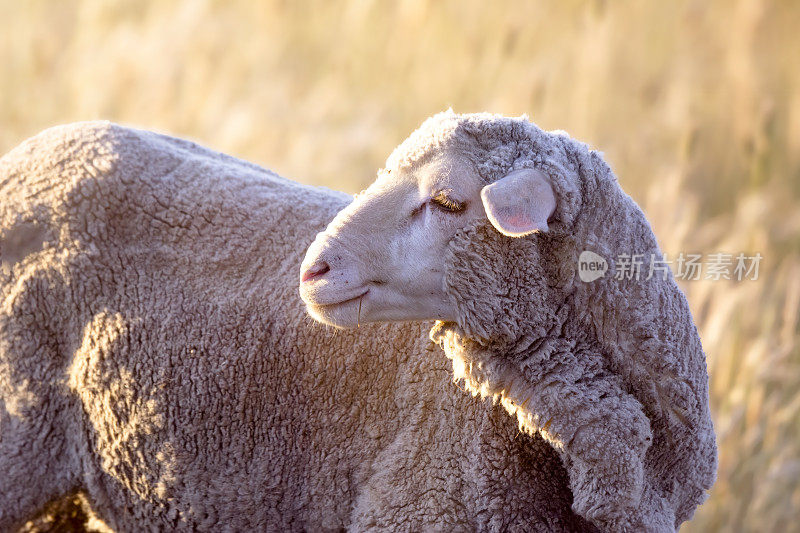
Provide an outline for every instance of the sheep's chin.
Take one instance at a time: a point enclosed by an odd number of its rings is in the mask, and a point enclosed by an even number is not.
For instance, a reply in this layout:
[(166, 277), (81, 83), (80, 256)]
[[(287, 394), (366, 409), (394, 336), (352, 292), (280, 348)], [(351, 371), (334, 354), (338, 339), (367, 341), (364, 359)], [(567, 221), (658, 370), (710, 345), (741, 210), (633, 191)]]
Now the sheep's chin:
[(357, 327), (364, 317), (360, 316), (360, 306), (362, 313), (366, 292), (358, 296), (334, 304), (318, 305), (311, 303), (306, 303), (306, 309), (308, 313), (312, 318), (321, 323), (343, 329), (348, 329)]

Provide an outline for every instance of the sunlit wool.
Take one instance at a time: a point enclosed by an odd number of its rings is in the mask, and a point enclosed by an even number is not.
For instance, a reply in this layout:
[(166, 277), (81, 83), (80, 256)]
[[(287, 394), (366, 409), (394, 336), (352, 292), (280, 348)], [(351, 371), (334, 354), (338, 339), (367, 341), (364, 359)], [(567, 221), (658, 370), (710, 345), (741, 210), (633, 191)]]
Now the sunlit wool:
[[(714, 482), (717, 464), (715, 436), (709, 410), (706, 359), (686, 300), (671, 275), (615, 276), (619, 256), (661, 257), (656, 239), (641, 209), (623, 192), (601, 154), (561, 132), (544, 132), (526, 119), (485, 114), (459, 115), (449, 111), (430, 118), (392, 153), (374, 184), (338, 215), (308, 250), (304, 265), (326, 264), (332, 274), (300, 288), (312, 314), (319, 305), (366, 289), (364, 319), (370, 321), (440, 319), (430, 334), (452, 361), (454, 379), (472, 393), (501, 404), (528, 435), (548, 441), (557, 451), (569, 475), (573, 512), (603, 529), (613, 531), (671, 531), (690, 518)], [(579, 279), (578, 260), (584, 250), (603, 257), (610, 267), (607, 275), (588, 283)], [(345, 327), (353, 324), (347, 308), (318, 318)], [(441, 205), (441, 196), (456, 198), (464, 204)]]
[(447, 150), (469, 160), (488, 184), (518, 168), (535, 168), (547, 174), (558, 201), (547, 230), (514, 240), (502, 235), (484, 219), (459, 231), (449, 244), (445, 283), (457, 309), (456, 323), (438, 323), (430, 333), (453, 362), (454, 377), (473, 393), (500, 402), (528, 433), (538, 433), (559, 450), (569, 473), (576, 512), (608, 530), (671, 530), (690, 518), (714, 482), (717, 462), (715, 438), (708, 405), (708, 379), (703, 351), (687, 302), (671, 275), (617, 279), (612, 273), (592, 283), (582, 282), (577, 275), (578, 255), (589, 249), (613, 261), (622, 254), (662, 255), (642, 211), (621, 189), (600, 154), (560, 133), (544, 132), (524, 118), (514, 119), (485, 114), (459, 115), (447, 111), (430, 119), (389, 158), (401, 165)]
[(427, 337), (430, 325), (362, 325), (358, 330), (340, 331), (312, 322), (297, 295), (297, 276), (304, 251), (315, 236), (351, 199), (348, 195), (293, 183), (256, 166), (178, 139), (104, 123), (85, 123), (51, 129), (27, 141), (0, 160), (0, 531), (12, 530), (48, 501), (77, 489), (84, 490), (95, 512), (115, 530), (222, 531), (508, 530), (513, 529), (591, 531), (593, 526), (572, 512), (567, 473), (552, 448), (540, 438), (517, 438), (516, 423), (503, 411), (464, 394), (450, 382), (449, 363)]

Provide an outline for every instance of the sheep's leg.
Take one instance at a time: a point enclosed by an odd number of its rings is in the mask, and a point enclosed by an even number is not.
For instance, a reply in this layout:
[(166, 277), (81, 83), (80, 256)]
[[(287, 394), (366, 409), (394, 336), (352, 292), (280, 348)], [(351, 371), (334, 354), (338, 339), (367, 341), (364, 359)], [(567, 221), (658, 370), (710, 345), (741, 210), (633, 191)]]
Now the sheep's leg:
[(53, 404), (48, 405), (37, 402), (32, 405), (21, 405), (31, 398), (9, 396), (6, 391), (0, 397), (0, 531), (12, 531), (29, 519), (47, 503), (68, 493), (78, 486), (78, 477), (74, 467), (75, 455), (69, 449), (61, 428), (57, 426), (60, 406)]

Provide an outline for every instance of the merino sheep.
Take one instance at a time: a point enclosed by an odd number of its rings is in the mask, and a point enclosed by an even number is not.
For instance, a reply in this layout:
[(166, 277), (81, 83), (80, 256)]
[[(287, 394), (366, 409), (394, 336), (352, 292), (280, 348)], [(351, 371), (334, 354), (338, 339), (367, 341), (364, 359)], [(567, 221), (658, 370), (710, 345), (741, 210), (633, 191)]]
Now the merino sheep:
[(0, 531), (11, 530), (50, 500), (82, 489), (97, 514), (115, 530), (271, 530), (276, 531), (371, 530), (593, 530), (591, 524), (573, 512), (567, 472), (553, 448), (537, 435), (520, 436), (515, 421), (501, 408), (463, 394), (452, 382), (448, 362), (426, 336), (431, 324), (366, 326), (351, 332), (324, 327), (309, 319), (297, 294), (297, 276), (305, 248), (332, 217), (352, 199), (347, 195), (292, 183), (258, 167), (180, 140), (105, 123), (86, 123), (51, 129), (27, 141), (0, 160)]
[[(558, 453), (568, 473), (574, 512), (605, 531), (673, 531), (692, 515), (716, 479), (716, 440), (708, 407), (708, 381), (704, 353), (686, 301), (671, 275), (625, 272), (624, 257), (662, 258), (655, 238), (642, 212), (622, 190), (600, 154), (560, 133), (545, 133), (527, 120), (485, 114), (460, 115), (447, 111), (428, 120), (393, 152), (375, 183), (339, 214), (311, 246), (303, 264), (301, 293), (313, 318), (342, 328), (375, 321), (439, 320), (430, 333), (452, 361), (454, 377), (475, 395), (490, 397), (504, 406), (527, 434), (544, 438)], [(582, 282), (578, 262), (584, 251), (608, 260), (611, 274)]]

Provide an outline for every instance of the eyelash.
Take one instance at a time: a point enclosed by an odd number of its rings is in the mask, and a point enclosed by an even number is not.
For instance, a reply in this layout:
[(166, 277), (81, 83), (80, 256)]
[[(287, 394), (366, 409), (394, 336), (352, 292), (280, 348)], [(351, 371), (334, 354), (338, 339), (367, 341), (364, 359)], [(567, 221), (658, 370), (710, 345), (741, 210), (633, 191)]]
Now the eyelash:
[(459, 202), (452, 199), (447, 196), (444, 192), (440, 192), (431, 198), (431, 202), (443, 209), (450, 212), (458, 212), (463, 210), (465, 206), (464, 202)]
[(425, 206), (429, 203), (435, 204), (440, 210), (451, 213), (457, 213), (463, 210), (466, 205), (464, 202), (458, 202), (448, 197), (443, 193), (439, 193), (434, 196), (428, 201), (421, 204), (411, 212), (411, 218), (415, 217), (424, 210)]

